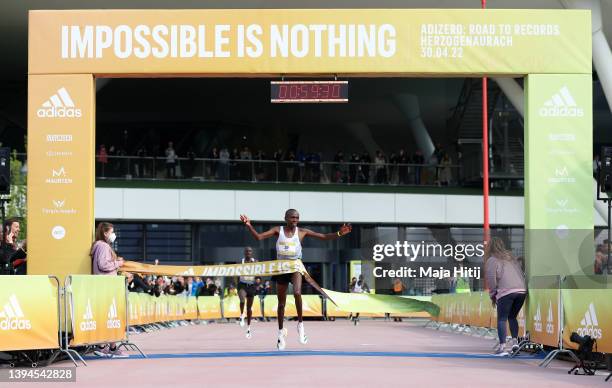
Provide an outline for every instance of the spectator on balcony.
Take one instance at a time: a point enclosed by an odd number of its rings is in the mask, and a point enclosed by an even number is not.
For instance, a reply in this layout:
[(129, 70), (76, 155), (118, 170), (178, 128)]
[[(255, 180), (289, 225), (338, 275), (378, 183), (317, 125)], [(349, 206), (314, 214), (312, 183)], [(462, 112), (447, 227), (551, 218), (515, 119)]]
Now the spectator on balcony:
[(372, 161), (370, 154), (367, 151), (362, 154), (361, 158), (362, 164), (362, 169), (364, 181), (363, 183), (369, 183), (370, 181), (370, 169)]
[(182, 176), (185, 178), (193, 178), (194, 176), (195, 169), (196, 165), (196, 160), (195, 160), (197, 156), (193, 148), (194, 147), (190, 147), (186, 155), (187, 159), (184, 164), (184, 168), (182, 172)]
[(295, 181), (295, 171), (297, 163), (296, 164), (296, 159), (295, 155), (293, 151), (289, 151), (285, 159), (285, 163), (286, 181), (291, 182)]
[(130, 174), (129, 160), (127, 157), (127, 151), (122, 147), (117, 149), (117, 156), (118, 176), (125, 177)]
[(219, 159), (220, 159), (220, 155), (218, 150), (217, 147), (213, 147), (211, 151), (209, 152), (208, 157), (209, 161), (206, 162), (206, 177), (209, 179), (217, 179), (218, 158)]
[(107, 167), (108, 163), (108, 154), (106, 148), (104, 144), (100, 144), (96, 158), (96, 159), (98, 163), (98, 173), (100, 177), (105, 177)]
[(374, 161), (376, 177), (376, 184), (386, 184), (387, 182), (386, 160), (384, 155), (382, 151), (378, 150), (375, 157)]
[(350, 159), (349, 171), (349, 175), (348, 179), (349, 183), (357, 183), (357, 173), (359, 166), (360, 157), (356, 153), (352, 153)]
[(118, 175), (119, 169), (119, 161), (117, 157), (118, 156), (118, 152), (115, 146), (111, 144), (107, 151), (109, 157), (109, 161), (108, 168), (106, 172), (107, 175), (112, 177), (116, 177)]
[(448, 154), (445, 153), (440, 163), (440, 170), (439, 179), (440, 185), (445, 186), (449, 186), (451, 182), (452, 178), (452, 173), (451, 168), (452, 162)]
[(397, 184), (399, 178), (398, 175), (398, 157), (396, 153), (392, 152), (390, 156), (389, 155), (388, 163), (387, 167), (389, 176), (388, 175), (388, 180), (390, 184)]
[(428, 160), (427, 176), (426, 183), (429, 184), (437, 184), (438, 182), (437, 176), (439, 167), (439, 160), (436, 153), (432, 153)]
[(223, 147), (219, 153), (219, 179), (223, 181), (227, 181), (230, 177), (229, 169), (230, 167), (230, 154), (227, 148)]
[(311, 181), (316, 183), (320, 183), (321, 179), (321, 158), (320, 153), (316, 152), (312, 152), (310, 156), (311, 180)]
[(136, 157), (134, 165), (134, 169), (135, 177), (137, 178), (141, 178), (145, 176), (146, 175), (145, 168), (145, 159), (147, 155), (146, 150), (144, 146), (139, 147), (139, 148), (136, 153)]
[(414, 156), (412, 161), (415, 165), (414, 171), (415, 175), (414, 182), (416, 185), (420, 185), (422, 181), (422, 166), (424, 163), (424, 157), (422, 151), (419, 149), (417, 149)]
[(253, 159), (252, 154), (248, 147), (244, 146), (240, 152), (239, 157), (241, 161), (239, 165), (240, 179), (249, 181), (253, 180), (253, 162), (249, 162)]
[(240, 160), (240, 154), (237, 148), (234, 148), (231, 153), (230, 156), (230, 169), (229, 173), (230, 177), (230, 180), (242, 180), (241, 171), (239, 167), (240, 165), (241, 167)]
[(165, 161), (166, 167), (166, 177), (170, 179), (176, 178), (176, 167), (177, 155), (173, 147), (173, 142), (168, 142), (168, 146), (165, 151), (165, 155), (166, 159)]
[(276, 162), (281, 162), (283, 159), (284, 154), (283, 150), (279, 148), (279, 149), (274, 152), (273, 155), (273, 160), (278, 161)]
[(334, 159), (335, 164), (334, 165), (334, 175), (333, 182), (338, 183), (345, 183), (346, 179), (345, 174), (345, 163), (344, 154), (342, 151), (338, 151), (335, 156)]
[(267, 156), (263, 150), (259, 149), (253, 158), (257, 161), (255, 165), (255, 179), (258, 181), (263, 181), (268, 180), (268, 178), (266, 173), (270, 167), (274, 167), (270, 163), (266, 163)]
[(303, 182), (305, 177), (305, 172), (306, 156), (303, 152), (303, 151), (298, 149), (296, 157), (296, 159), (298, 163), (299, 174), (297, 178), (298, 182)]
[(399, 152), (397, 156), (397, 163), (399, 164), (398, 171), (398, 184), (404, 185), (408, 183), (408, 167), (407, 165), (410, 161), (408, 155), (402, 147)]

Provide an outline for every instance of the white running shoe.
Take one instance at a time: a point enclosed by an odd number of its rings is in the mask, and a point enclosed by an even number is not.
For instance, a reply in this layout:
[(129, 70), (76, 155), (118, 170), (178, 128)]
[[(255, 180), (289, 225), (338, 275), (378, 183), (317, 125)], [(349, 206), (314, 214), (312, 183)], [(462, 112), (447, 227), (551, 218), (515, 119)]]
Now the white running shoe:
[(245, 325), (244, 315), (241, 315), (240, 318), (239, 322), (240, 326), (240, 327), (244, 327)]
[(251, 329), (249, 325), (247, 328), (246, 335), (245, 335), (247, 339), (251, 339), (252, 337)]
[(305, 344), (308, 342), (308, 338), (305, 334), (303, 322), (299, 322), (297, 327), (298, 333), (298, 339), (301, 344)]
[(505, 357), (509, 355), (508, 351), (505, 349), (505, 345), (507, 344), (501, 344), (497, 346), (493, 354), (495, 356)]
[(280, 350), (284, 350), (286, 346), (286, 342), (287, 332), (286, 328), (282, 328), (284, 329), (279, 330), (278, 334), (277, 345), (277, 349)]

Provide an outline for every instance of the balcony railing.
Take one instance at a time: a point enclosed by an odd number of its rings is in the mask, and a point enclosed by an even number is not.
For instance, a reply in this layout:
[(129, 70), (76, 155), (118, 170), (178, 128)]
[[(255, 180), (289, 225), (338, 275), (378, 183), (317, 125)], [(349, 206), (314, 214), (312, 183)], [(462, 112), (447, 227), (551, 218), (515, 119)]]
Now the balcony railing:
[(457, 186), (461, 184), (461, 166), (454, 165), (353, 163), (349, 162), (312, 162), (262, 160), (191, 158), (177, 158), (175, 163), (167, 163), (165, 157), (108, 156), (104, 162), (97, 156), (96, 161), (96, 175), (97, 179), (183, 180), (229, 182), (261, 182), (278, 183), (283, 182), (329, 184), (367, 184), (372, 185), (381, 184), (386, 185)]

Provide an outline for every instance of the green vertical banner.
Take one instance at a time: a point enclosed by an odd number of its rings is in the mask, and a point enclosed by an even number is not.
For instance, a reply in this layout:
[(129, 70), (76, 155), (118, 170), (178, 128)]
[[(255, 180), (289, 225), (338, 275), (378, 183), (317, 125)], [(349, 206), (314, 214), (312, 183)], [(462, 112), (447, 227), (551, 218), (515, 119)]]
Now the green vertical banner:
[(570, 275), (592, 273), (594, 252), (593, 244), (592, 139), (592, 74), (535, 74), (527, 76), (526, 82), (525, 183), (525, 243), (526, 267), (529, 277), (544, 275)]

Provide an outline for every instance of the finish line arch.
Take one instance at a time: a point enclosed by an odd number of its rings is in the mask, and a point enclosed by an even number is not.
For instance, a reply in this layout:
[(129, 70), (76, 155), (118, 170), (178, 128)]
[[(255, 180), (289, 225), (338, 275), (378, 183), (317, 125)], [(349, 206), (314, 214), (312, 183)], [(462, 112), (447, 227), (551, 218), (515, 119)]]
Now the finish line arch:
[(526, 77), (525, 218), (527, 259), (530, 275), (568, 274), (579, 273), (584, 266), (578, 258), (592, 256), (592, 244), (584, 244), (593, 234), (592, 183), (592, 101), (591, 28), (590, 11), (575, 10), (342, 9), (278, 10), (151, 10), (31, 11), (29, 17), (28, 125), (28, 273), (65, 275), (91, 273), (90, 247), (94, 227), (95, 79), (107, 77), (185, 77), (266, 76), (328, 74), (344, 77), (361, 76), (481, 76), (486, 75)]

